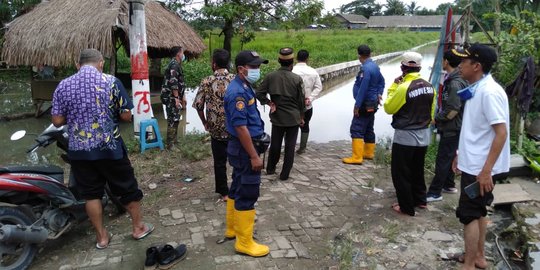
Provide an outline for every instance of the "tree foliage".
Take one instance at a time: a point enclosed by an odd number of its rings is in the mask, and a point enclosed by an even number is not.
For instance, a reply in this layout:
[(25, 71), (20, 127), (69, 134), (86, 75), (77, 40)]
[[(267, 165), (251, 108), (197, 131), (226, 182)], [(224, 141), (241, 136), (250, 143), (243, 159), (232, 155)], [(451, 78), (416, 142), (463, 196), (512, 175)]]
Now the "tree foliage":
[(373, 0), (356, 0), (351, 2), (340, 7), (340, 13), (345, 14), (353, 14), (362, 15), (368, 18), (374, 15), (380, 15), (381, 13), (382, 6)]
[[(201, 10), (203, 15), (210, 19), (214, 19), (222, 22), (221, 30), (225, 37), (224, 39), (223, 48), (230, 51), (232, 38), (235, 34), (244, 33), (273, 21), (280, 21), (286, 23), (285, 27), (297, 29), (305, 27), (308, 24), (312, 23), (321, 16), (321, 12), (323, 8), (323, 2), (318, 0), (296, 0), (289, 2), (286, 0), (206, 0), (205, 5)], [(241, 31), (237, 30), (244, 29)]]
[(402, 1), (398, 0), (387, 0), (387, 3), (383, 6), (386, 7), (386, 12), (385, 10), (384, 15), (405, 15), (406, 11), (406, 9), (405, 5)]
[(0, 27), (3, 27), (7, 23), (14, 19), (16, 17), (26, 13), (32, 9), (36, 5), (41, 2), (38, 0), (1, 0), (0, 9)]
[(499, 36), (495, 37), (497, 43), (500, 49), (500, 57), (497, 72), (497, 77), (503, 84), (507, 84), (516, 77), (516, 72), (522, 64), (521, 60), (525, 57), (531, 56), (535, 58), (535, 63), (540, 63), (540, 50), (537, 49), (540, 47), (540, 15), (526, 10), (521, 12), (519, 17), (506, 13), (497, 14), (501, 21), (509, 26), (513, 27), (517, 30), (512, 33), (509, 31), (503, 31)]
[(0, 48), (3, 43), (3, 37), (5, 28), (4, 28), (7, 23), (11, 21), (15, 18), (28, 12), (36, 5), (41, 2), (39, 0), (0, 0)]
[(417, 11), (419, 10), (419, 6), (417, 5), (416, 1), (410, 1), (412, 2), (408, 5), (406, 5), (406, 13), (409, 15), (416, 15)]
[(282, 7), (286, 9), (281, 12), (281, 15), (286, 19), (283, 23), (286, 29), (293, 29), (297, 30), (318, 21), (321, 16), (322, 10), (324, 9), (324, 5), (322, 1), (312, 0), (301, 0), (297, 1), (294, 1), (292, 5), (288, 7)]
[(275, 0), (271, 1), (253, 0), (248, 1), (234, 0), (218, 0), (210, 1), (205, 1), (205, 5), (202, 9), (202, 14), (211, 19), (222, 21), (222, 33), (225, 37), (223, 47), (226, 50), (231, 51), (231, 45), (232, 39), (236, 32), (240, 29), (239, 27), (244, 25), (253, 26), (258, 25), (262, 19), (268, 16), (273, 16), (271, 12), (276, 10), (276, 6), (281, 6), (284, 2), (284, 0)]

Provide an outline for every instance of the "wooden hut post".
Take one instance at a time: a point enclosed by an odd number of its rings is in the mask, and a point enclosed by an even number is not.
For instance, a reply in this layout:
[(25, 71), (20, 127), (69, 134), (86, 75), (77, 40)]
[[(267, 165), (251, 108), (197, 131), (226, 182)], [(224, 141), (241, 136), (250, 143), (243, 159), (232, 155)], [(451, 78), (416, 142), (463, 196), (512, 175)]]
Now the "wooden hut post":
[(132, 89), (133, 101), (134, 107), (133, 111), (134, 119), (134, 130), (135, 136), (139, 135), (139, 126), (141, 121), (152, 118), (153, 114), (150, 99), (149, 71), (148, 64), (145, 16), (145, 0), (129, 0), (129, 33), (130, 51), (131, 67)]
[(112, 38), (112, 46), (113, 50), (110, 59), (109, 70), (109, 74), (116, 76), (117, 56), (116, 41), (116, 37), (115, 33), (117, 28), (116, 25), (111, 32)]

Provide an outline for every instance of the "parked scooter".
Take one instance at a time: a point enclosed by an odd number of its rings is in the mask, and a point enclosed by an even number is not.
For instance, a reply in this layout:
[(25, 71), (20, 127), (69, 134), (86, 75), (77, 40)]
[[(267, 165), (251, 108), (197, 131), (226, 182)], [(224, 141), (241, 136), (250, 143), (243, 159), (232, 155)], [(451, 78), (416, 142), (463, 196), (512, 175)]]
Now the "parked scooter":
[[(37, 245), (43, 243), (49, 239), (57, 239), (76, 224), (88, 219), (85, 209), (85, 201), (81, 199), (76, 189), (76, 179), (70, 174), (68, 186), (64, 185), (64, 173), (62, 168), (52, 165), (44, 166), (16, 166), (0, 167), (0, 269), (12, 270), (26, 269), (31, 263), (37, 251)], [(26, 153), (31, 153), (42, 147), (46, 147), (54, 143), (67, 153), (62, 154), (63, 161), (70, 162), (67, 158), (68, 141), (67, 126), (56, 128), (52, 124), (35, 139), (36, 143), (28, 149)], [(104, 208), (111, 199), (119, 212), (123, 214), (125, 210), (117, 198), (113, 196), (107, 186), (102, 201)], [(25, 136), (26, 131), (18, 131), (11, 136), (11, 140), (17, 140)]]

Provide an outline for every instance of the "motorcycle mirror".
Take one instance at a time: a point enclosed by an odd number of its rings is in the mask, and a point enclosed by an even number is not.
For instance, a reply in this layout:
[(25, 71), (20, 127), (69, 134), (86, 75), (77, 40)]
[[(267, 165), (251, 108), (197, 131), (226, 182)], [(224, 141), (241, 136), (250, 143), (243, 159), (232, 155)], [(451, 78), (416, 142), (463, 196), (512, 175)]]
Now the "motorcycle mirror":
[(18, 140), (22, 138), (26, 135), (26, 131), (24, 130), (21, 130), (17, 131), (11, 135), (10, 140), (14, 141)]

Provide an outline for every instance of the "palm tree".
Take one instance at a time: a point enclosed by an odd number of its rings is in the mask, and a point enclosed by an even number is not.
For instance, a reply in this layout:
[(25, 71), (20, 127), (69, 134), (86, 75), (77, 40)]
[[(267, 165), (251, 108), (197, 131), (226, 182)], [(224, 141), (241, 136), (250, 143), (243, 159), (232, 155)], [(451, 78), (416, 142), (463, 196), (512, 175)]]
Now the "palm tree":
[(404, 15), (406, 10), (405, 4), (402, 1), (398, 0), (387, 0), (387, 2), (384, 6), (386, 7), (385, 15)]
[(408, 5), (406, 5), (407, 13), (410, 15), (415, 15), (419, 9), (419, 7), (416, 2), (417, 1), (413, 1)]

